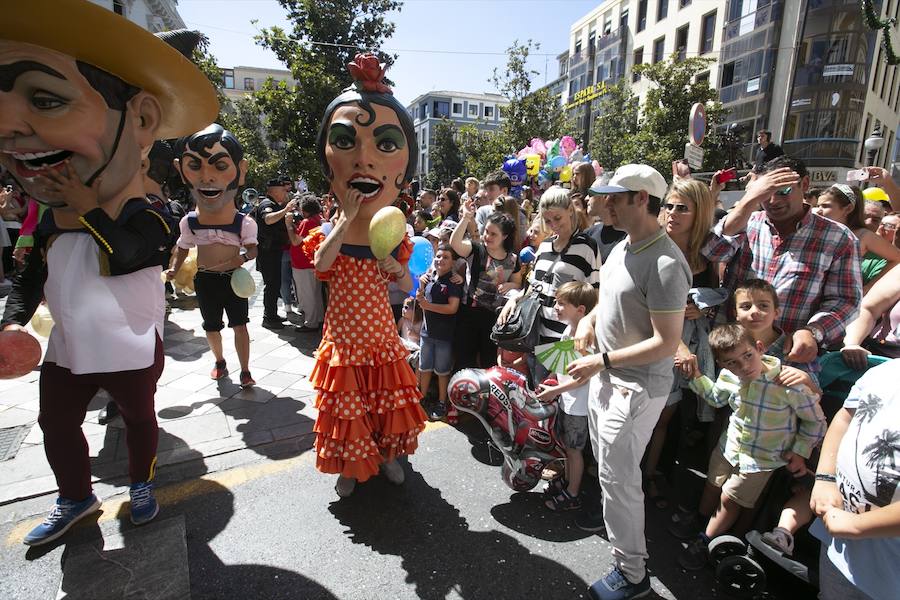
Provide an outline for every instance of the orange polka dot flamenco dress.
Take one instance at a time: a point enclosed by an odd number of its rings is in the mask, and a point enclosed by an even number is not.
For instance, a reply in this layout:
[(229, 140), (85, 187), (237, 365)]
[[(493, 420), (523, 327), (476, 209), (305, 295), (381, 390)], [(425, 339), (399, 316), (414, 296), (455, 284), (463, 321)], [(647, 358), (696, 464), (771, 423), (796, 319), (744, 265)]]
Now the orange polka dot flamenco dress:
[[(415, 453), (418, 434), (423, 430), (426, 416), (421, 407), (416, 377), (407, 361), (408, 352), (401, 343), (388, 299), (387, 282), (368, 246), (345, 245), (329, 271), (316, 273), (318, 278), (329, 283), (329, 302), (325, 318), (323, 334), (310, 380), (318, 393), (315, 402), (318, 414), (314, 429), (316, 433), (317, 469), (325, 473), (335, 473), (362, 482), (379, 473), (379, 466), (400, 456)], [(314, 230), (303, 242), (305, 254), (312, 257), (326, 235)], [(393, 255), (402, 264), (408, 264), (413, 245), (405, 238)]]

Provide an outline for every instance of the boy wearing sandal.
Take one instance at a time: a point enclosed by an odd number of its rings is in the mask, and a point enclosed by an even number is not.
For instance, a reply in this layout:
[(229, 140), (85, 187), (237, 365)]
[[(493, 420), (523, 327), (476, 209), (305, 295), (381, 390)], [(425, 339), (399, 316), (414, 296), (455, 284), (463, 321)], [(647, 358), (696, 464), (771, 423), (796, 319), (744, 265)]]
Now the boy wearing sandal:
[[(216, 361), (210, 377), (216, 381), (228, 375), (222, 347), (223, 311), (227, 314), (230, 328), (234, 331), (235, 347), (241, 367), (240, 387), (249, 387), (255, 384), (249, 369), (248, 299), (237, 296), (231, 286), (232, 273), (257, 255), (257, 224), (253, 219), (237, 211), (234, 200), (238, 187), (243, 184), (246, 171), (246, 161), (243, 157), (243, 148), (234, 135), (216, 123), (203, 130), (178, 140), (175, 149), (175, 166), (196, 201), (197, 209), (183, 217), (180, 223), (180, 235), (171, 268), (166, 273), (167, 280), (173, 279), (193, 246), (198, 248), (198, 270), (194, 282), (207, 339)], [(240, 254), (243, 247), (247, 253)]]
[[(580, 489), (584, 468), (583, 449), (588, 439), (588, 386), (571, 379), (556, 386), (541, 385), (541, 391), (536, 398), (546, 403), (559, 395), (558, 413), (555, 426), (557, 436), (566, 450), (565, 472), (550, 481), (545, 491), (545, 506), (552, 511), (576, 510), (581, 508)], [(560, 321), (566, 323), (567, 327), (563, 334), (562, 340), (570, 339), (582, 318), (593, 309), (597, 301), (597, 291), (589, 283), (571, 281), (561, 285), (557, 290), (554, 308)]]

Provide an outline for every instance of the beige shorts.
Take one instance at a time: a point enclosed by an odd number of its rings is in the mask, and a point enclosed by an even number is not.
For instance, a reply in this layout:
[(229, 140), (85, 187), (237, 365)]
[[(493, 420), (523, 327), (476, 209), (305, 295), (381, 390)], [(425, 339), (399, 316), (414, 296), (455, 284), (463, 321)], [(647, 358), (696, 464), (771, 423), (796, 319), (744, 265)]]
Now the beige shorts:
[(729, 463), (717, 446), (711, 455), (708, 469), (707, 482), (723, 491), (726, 495), (743, 508), (753, 508), (756, 502), (764, 490), (773, 472), (768, 471), (749, 473), (740, 473), (737, 467)]

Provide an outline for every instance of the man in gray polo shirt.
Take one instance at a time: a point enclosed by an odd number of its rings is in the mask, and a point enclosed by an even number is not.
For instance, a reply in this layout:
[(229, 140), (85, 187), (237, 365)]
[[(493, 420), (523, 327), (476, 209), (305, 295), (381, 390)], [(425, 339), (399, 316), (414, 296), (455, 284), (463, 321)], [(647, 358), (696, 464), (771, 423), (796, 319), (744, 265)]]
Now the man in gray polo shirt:
[(634, 164), (620, 167), (606, 186), (601, 181), (591, 187), (590, 194), (608, 194), (607, 206), (611, 225), (626, 232), (628, 236), (613, 249), (600, 272), (599, 302), (593, 311), (579, 323), (575, 344), (585, 356), (571, 363), (568, 372), (578, 380), (590, 380), (589, 423), (592, 445), (598, 463), (603, 505), (603, 516), (617, 567), (589, 588), (592, 599), (619, 600), (642, 597), (651, 591), (645, 564), (647, 556), (644, 532), (644, 508), (640, 462), (672, 385), (674, 353), (681, 337), (685, 300), (691, 285), (691, 271), (685, 257), (656, 221), (668, 185), (655, 168)]

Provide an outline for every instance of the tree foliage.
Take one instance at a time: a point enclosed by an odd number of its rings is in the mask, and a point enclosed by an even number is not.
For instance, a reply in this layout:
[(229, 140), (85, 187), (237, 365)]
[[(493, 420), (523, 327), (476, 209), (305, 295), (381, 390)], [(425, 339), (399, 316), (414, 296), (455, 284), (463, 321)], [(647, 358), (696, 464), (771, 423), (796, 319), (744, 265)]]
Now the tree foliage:
[(274, 85), (270, 81), (253, 94), (257, 106), (262, 113), (269, 141), (279, 147), (277, 156), (281, 169), (292, 177), (303, 176), (310, 184), (312, 190), (327, 190), (327, 183), (320, 172), (314, 148), (319, 125), (328, 103), (352, 82), (346, 66), (357, 52), (368, 50), (375, 52), (383, 62), (392, 63), (393, 57), (378, 51), (382, 42), (393, 34), (395, 26), (384, 17), (386, 13), (400, 9), (402, 3), (392, 0), (278, 0), (287, 12), (290, 28), (276, 27), (265, 28), (256, 38), (258, 44), (273, 51), (278, 59), (290, 70), (298, 85), (292, 89), (283, 84)]
[(429, 154), (431, 169), (428, 174), (428, 187), (435, 187), (439, 184), (449, 184), (453, 179), (462, 175), (464, 171), (464, 164), (461, 151), (456, 139), (458, 131), (453, 122), (445, 118), (435, 125), (433, 132), (433, 142), (430, 148)]
[(695, 57), (679, 60), (675, 54), (655, 64), (641, 64), (634, 67), (634, 72), (649, 80), (651, 84), (639, 113), (635, 114), (633, 94), (623, 89), (628, 84), (621, 82), (612, 88), (612, 96), (601, 101), (604, 112), (595, 122), (590, 146), (593, 157), (604, 156), (607, 162), (598, 158), (607, 170), (626, 163), (639, 162), (651, 165), (664, 174), (671, 172), (671, 161), (684, 157), (684, 144), (688, 141), (688, 120), (693, 103), (703, 103), (706, 109), (708, 138), (704, 145), (705, 151), (704, 170), (712, 170), (723, 167), (724, 161), (720, 141), (715, 130), (724, 120), (727, 113), (719, 101), (717, 93), (706, 80), (697, 80), (696, 76), (710, 67), (711, 59)]

